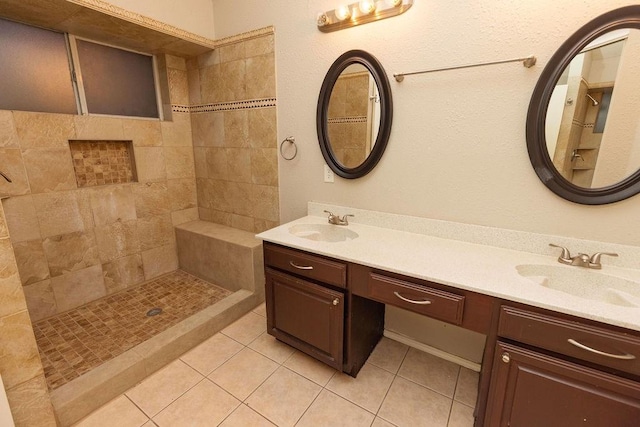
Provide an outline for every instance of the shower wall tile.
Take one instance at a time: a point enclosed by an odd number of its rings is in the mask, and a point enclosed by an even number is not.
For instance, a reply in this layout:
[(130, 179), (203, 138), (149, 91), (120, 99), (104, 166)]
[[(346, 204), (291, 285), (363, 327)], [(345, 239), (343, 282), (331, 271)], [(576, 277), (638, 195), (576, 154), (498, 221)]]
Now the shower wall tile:
[(254, 218), (252, 217), (243, 216), (232, 214), (231, 217), (231, 227), (252, 232), (253, 232), (254, 228)]
[(84, 304), (102, 297), (106, 295), (103, 273), (101, 264), (56, 277), (51, 278), (51, 285), (55, 298), (58, 310), (62, 312)]
[(163, 137), (161, 129), (161, 122), (156, 120), (132, 120), (124, 120), (122, 124), (123, 128), (123, 139), (125, 138), (132, 141), (134, 146), (142, 147), (155, 146), (161, 146), (163, 143)]
[(248, 110), (238, 110), (234, 111), (224, 111), (224, 147), (249, 147), (249, 124), (248, 120), (249, 112)]
[(272, 221), (260, 219), (255, 219), (254, 224), (254, 230), (252, 230), (256, 233), (260, 233), (262, 232), (278, 226), (280, 222), (276, 221)]
[(26, 305), (21, 283), (15, 259), (12, 251), (10, 242), (8, 238), (0, 239), (0, 263), (3, 267), (0, 273), (0, 317), (6, 316), (26, 309)]
[(111, 185), (93, 189), (90, 194), (91, 205), (93, 212), (94, 221), (96, 226), (108, 225), (118, 221), (126, 221), (136, 219), (136, 206), (134, 196), (130, 185)]
[(171, 211), (178, 211), (197, 207), (197, 200), (196, 181), (192, 177), (187, 179), (171, 179), (167, 181), (169, 199), (170, 203), (169, 204)]
[(100, 263), (96, 241), (92, 230), (85, 232), (75, 232), (63, 235), (55, 236), (44, 239), (43, 244), (44, 251), (48, 262), (51, 277), (56, 277), (74, 271), (80, 270)]
[(262, 149), (258, 148), (251, 150), (251, 182), (255, 184), (260, 184), (274, 186), (278, 186), (278, 160), (277, 156), (278, 150), (275, 148)]
[(166, 273), (176, 270), (178, 267), (178, 263), (177, 250), (175, 244), (167, 245), (142, 252), (142, 257), (144, 269), (145, 279), (146, 281)]
[(135, 203), (136, 218), (141, 218), (169, 213), (171, 211), (170, 200), (170, 193), (167, 182), (151, 182), (136, 184), (132, 186), (133, 195)]
[(7, 225), (11, 239), (14, 243), (37, 239), (41, 239), (40, 228), (32, 196), (28, 196), (12, 197), (2, 201), (4, 208), (5, 216)]
[(167, 179), (184, 178), (191, 178), (195, 177), (195, 169), (193, 149), (190, 147), (164, 147), (164, 155), (166, 163), (166, 173)]
[(11, 195), (11, 196), (28, 194), (30, 192), (28, 179), (21, 151), (20, 149), (12, 148), (0, 148), (0, 169), (13, 181), (10, 183), (0, 176), (0, 195)]
[(0, 318), (0, 334), (3, 344), (0, 348), (0, 372), (2, 372), (2, 379), (6, 388), (10, 389), (35, 377), (43, 374), (43, 369), (36, 345), (30, 319), (27, 310), (23, 310), (13, 314)]
[(252, 109), (248, 111), (248, 135), (249, 143), (252, 148), (277, 148), (277, 130), (276, 107), (269, 107), (265, 108)]
[(193, 207), (195, 208), (186, 209), (178, 211), (171, 212), (172, 224), (175, 226), (188, 222), (193, 221), (200, 219), (199, 216), (198, 207)]
[(51, 280), (47, 279), (40, 282), (34, 283), (23, 287), (24, 295), (31, 320), (35, 322), (44, 318), (49, 317), (58, 313), (54, 295), (51, 285)]
[(30, 149), (24, 150), (22, 154), (32, 193), (40, 193), (45, 192), (69, 190), (77, 188), (76, 179), (69, 149), (68, 147), (61, 149)]
[(50, 272), (48, 263), (43, 246), (43, 241), (39, 239), (37, 240), (13, 243), (13, 247), (22, 285), (28, 285), (50, 278)]
[(162, 141), (164, 146), (179, 146), (192, 147), (191, 120), (189, 113), (180, 113), (174, 112), (172, 116), (173, 121), (165, 121), (161, 122)]
[(204, 147), (194, 147), (194, 162), (195, 172), (196, 178), (208, 178), (207, 169), (207, 163), (206, 154), (208, 149)]
[(189, 68), (187, 71), (187, 75), (189, 90), (189, 97), (190, 105), (197, 105), (202, 103), (201, 91), (200, 78), (200, 71), (197, 67), (195, 68)]
[(209, 112), (205, 113), (197, 113), (192, 115), (191, 123), (193, 134), (193, 145), (196, 147), (204, 146), (213, 147), (223, 147), (225, 139), (225, 112)]
[(275, 61), (274, 54), (269, 54), (250, 58), (246, 60), (246, 98), (250, 99), (271, 98), (276, 96), (275, 83)]
[(119, 221), (109, 225), (95, 228), (95, 235), (101, 262), (104, 263), (140, 252), (140, 244), (138, 234), (137, 219), (125, 222)]
[(168, 77), (170, 97), (172, 104), (185, 105), (189, 105), (189, 93), (187, 71), (172, 68), (168, 68)]
[(82, 231), (86, 228), (91, 228), (93, 224), (90, 214), (91, 208), (88, 200), (80, 195), (81, 193), (77, 191), (42, 193), (33, 196), (33, 200), (40, 226), (40, 232), (43, 238), (78, 231)]
[(75, 137), (74, 116), (70, 115), (14, 111), (13, 114), (17, 133), (20, 140), (20, 145), (22, 149), (35, 148), (66, 148), (68, 139), (72, 139)]
[(227, 180), (229, 177), (229, 170), (230, 170), (227, 157), (227, 149), (223, 148), (212, 147), (205, 150), (206, 177), (210, 179), (223, 180)]
[(275, 48), (275, 44), (274, 35), (267, 35), (264, 36), (248, 40), (244, 42), (245, 46), (245, 54), (246, 58), (262, 55), (274, 52)]
[(97, 140), (124, 140), (123, 119), (97, 116), (73, 116), (75, 121), (76, 131), (76, 139)]
[(141, 182), (161, 181), (166, 179), (166, 170), (164, 154), (162, 147), (134, 147), (134, 156), (136, 160), (136, 163), (138, 179)]
[(184, 58), (172, 55), (166, 54), (165, 57), (166, 63), (166, 67), (180, 70), (187, 71), (187, 66), (186, 61)]
[(277, 187), (258, 185), (252, 186), (252, 194), (249, 196), (253, 203), (255, 211), (253, 215), (257, 218), (273, 221), (279, 221), (278, 189)]
[[(197, 62), (192, 66), (196, 66), (200, 68), (208, 67), (220, 63), (220, 49), (216, 49), (205, 53), (197, 57)], [(189, 66), (193, 64), (189, 61), (187, 64)]]
[(200, 74), (199, 78), (201, 90), (201, 102), (205, 104), (211, 103), (215, 103), (223, 101), (222, 92), (222, 72), (220, 64), (215, 64), (200, 69)]
[(30, 380), (18, 385), (11, 389), (7, 390), (7, 396), (16, 426), (56, 427), (55, 415), (50, 400), (44, 375), (38, 375)]
[(228, 175), (228, 180), (236, 182), (251, 183), (251, 177), (252, 166), (251, 161), (251, 150), (247, 148), (225, 148), (228, 168), (230, 172)]
[(253, 198), (253, 185), (246, 183), (240, 183), (230, 182), (228, 188), (231, 192), (224, 195), (232, 199), (232, 213), (245, 216), (254, 216), (254, 208), (259, 201)]
[(4, 213), (3, 211), (1, 201), (0, 203), (0, 238), (5, 238), (9, 237), (9, 233)]
[(237, 60), (232, 62), (220, 63), (220, 74), (221, 76), (219, 86), (220, 99), (217, 102), (226, 102), (247, 99), (246, 92), (246, 65), (245, 60)]
[(234, 61), (245, 58), (245, 42), (241, 41), (240, 42), (234, 43), (227, 45), (222, 46), (218, 49), (221, 63)]
[(13, 118), (13, 114), (11, 111), (3, 110), (0, 113), (0, 147), (7, 148), (20, 148), (20, 145)]
[(175, 238), (173, 226), (170, 214), (145, 218), (137, 220), (137, 226), (140, 245), (140, 250), (144, 251), (174, 243)]
[(140, 283), (144, 281), (144, 273), (141, 254), (136, 254), (130, 256), (117, 259), (102, 265), (105, 286), (107, 294), (111, 294), (125, 289)]

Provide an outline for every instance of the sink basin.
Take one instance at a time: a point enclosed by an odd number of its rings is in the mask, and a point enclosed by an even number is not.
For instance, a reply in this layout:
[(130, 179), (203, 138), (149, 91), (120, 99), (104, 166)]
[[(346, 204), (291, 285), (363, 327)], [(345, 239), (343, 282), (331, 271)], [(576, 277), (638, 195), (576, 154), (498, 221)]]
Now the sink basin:
[(516, 268), (519, 274), (540, 286), (552, 289), (579, 297), (625, 307), (640, 307), (640, 283), (626, 279), (578, 267), (527, 264), (529, 265), (518, 265)]
[(357, 233), (343, 226), (339, 226), (330, 224), (298, 224), (290, 227), (289, 232), (295, 236), (315, 241), (334, 242), (338, 242), (355, 239), (359, 236)]

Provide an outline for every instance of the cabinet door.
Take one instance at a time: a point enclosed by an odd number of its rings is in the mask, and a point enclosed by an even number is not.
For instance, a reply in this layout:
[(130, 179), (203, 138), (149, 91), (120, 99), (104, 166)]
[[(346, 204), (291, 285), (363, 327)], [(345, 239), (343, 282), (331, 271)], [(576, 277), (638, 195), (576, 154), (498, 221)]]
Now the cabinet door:
[(266, 292), (267, 324), (268, 332), (280, 340), (339, 370), (342, 370), (343, 356), (344, 319), (345, 310), (343, 293), (270, 269), (266, 269)]
[(640, 384), (635, 382), (509, 344), (498, 341), (494, 360), (485, 426), (515, 426), (520, 427), (561, 426), (565, 427), (578, 426), (637, 426), (640, 419)]

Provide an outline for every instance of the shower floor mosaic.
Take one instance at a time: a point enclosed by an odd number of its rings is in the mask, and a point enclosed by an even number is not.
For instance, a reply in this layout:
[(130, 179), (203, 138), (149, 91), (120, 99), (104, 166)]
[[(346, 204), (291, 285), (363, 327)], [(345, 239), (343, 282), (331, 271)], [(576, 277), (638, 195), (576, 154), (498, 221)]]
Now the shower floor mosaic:
[(137, 287), (120, 292), (66, 312), (37, 322), (33, 326), (48, 386), (52, 390), (65, 384), (103, 363), (110, 360), (186, 318), (232, 294), (229, 290), (223, 288), (200, 279), (181, 270), (177, 270)]

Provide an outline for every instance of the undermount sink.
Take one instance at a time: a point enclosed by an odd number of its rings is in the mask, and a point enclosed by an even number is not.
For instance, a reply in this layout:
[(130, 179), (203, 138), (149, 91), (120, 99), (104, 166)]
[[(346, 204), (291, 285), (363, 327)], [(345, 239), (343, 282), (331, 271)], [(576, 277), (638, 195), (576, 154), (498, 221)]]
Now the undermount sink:
[(355, 239), (359, 236), (357, 233), (343, 226), (339, 226), (330, 224), (298, 224), (290, 227), (288, 232), (298, 237), (315, 241), (334, 242), (338, 242)]
[(620, 306), (631, 307), (640, 307), (640, 283), (579, 267), (528, 264), (515, 266), (519, 275), (524, 277), (541, 286), (583, 298)]

